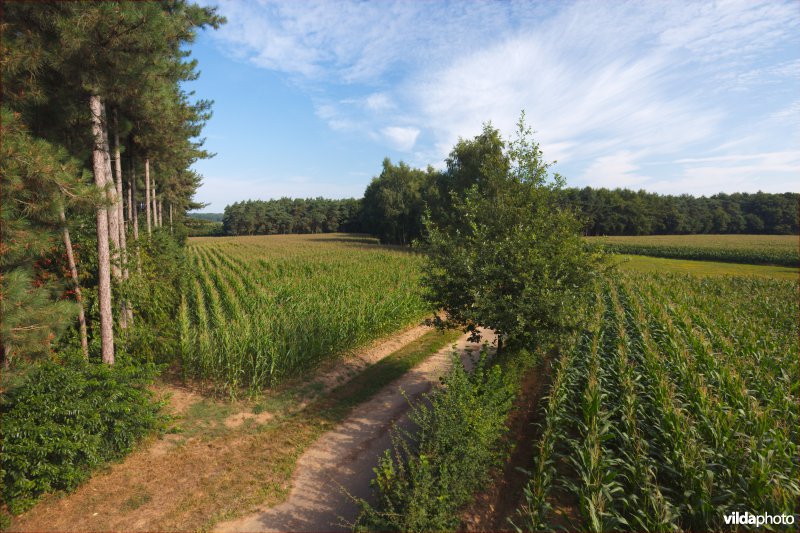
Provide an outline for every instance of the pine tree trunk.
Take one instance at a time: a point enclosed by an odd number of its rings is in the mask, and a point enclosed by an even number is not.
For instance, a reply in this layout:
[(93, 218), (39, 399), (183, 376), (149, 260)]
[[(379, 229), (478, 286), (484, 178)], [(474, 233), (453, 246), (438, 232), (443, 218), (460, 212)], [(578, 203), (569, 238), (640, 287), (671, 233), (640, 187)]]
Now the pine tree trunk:
[(117, 191), (112, 170), (110, 146), (107, 123), (107, 116), (104, 104), (103, 106), (102, 119), (102, 130), (104, 150), (104, 158), (106, 174), (106, 192), (109, 203), (107, 207), (108, 214), (109, 236), (112, 247), (111, 252), (111, 266), (113, 278), (117, 280), (121, 279), (122, 273), (120, 266), (120, 253), (121, 249), (120, 236), (118, 213), (118, 204)]
[(171, 203), (169, 205), (169, 218), (170, 230), (170, 234), (173, 234), (173, 207)]
[[(135, 239), (138, 239), (138, 228), (134, 216), (135, 210), (133, 188), (134, 190), (135, 175), (133, 171), (133, 164), (131, 161), (131, 173), (129, 174), (128, 187), (127, 221), (128, 231), (132, 230)], [(133, 314), (132, 310), (130, 306), (127, 307), (127, 314), (128, 324), (132, 326)], [(129, 275), (129, 270), (126, 265), (125, 278), (128, 279)], [(127, 254), (127, 242), (126, 245), (126, 257), (130, 257)], [(137, 257), (139, 257), (138, 247), (137, 249)]]
[(150, 201), (150, 177), (149, 162), (149, 158), (145, 158), (145, 163), (145, 205), (147, 229), (148, 235), (152, 234), (151, 224)]
[(60, 212), (60, 219), (62, 224), (63, 240), (65, 245), (69, 268), (74, 287), (75, 294), (79, 309), (78, 315), (81, 341), (82, 350), (86, 359), (89, 357), (88, 344), (87, 329), (84, 311), (81, 289), (77, 272), (70, 235), (66, 222), (64, 209), (62, 204)]
[(134, 205), (133, 202), (133, 187), (134, 175), (132, 171), (132, 164), (131, 167), (131, 172), (129, 176), (128, 189), (127, 217), (128, 231), (132, 231)]
[(135, 241), (138, 241), (139, 237), (139, 226), (138, 222), (139, 204), (137, 200), (137, 191), (135, 171), (135, 165), (133, 159), (131, 159), (130, 190), (131, 188), (131, 203), (130, 208), (132, 212), (133, 230), (133, 236)]
[(158, 215), (159, 227), (163, 227), (163, 199), (159, 199), (158, 202)]
[[(115, 128), (114, 133), (115, 149), (116, 190), (118, 199), (117, 208), (120, 249), (120, 254), (123, 265), (127, 264), (127, 247), (124, 220), (123, 192), (121, 155), (118, 126), (117, 113), (114, 109), (114, 124)], [(122, 274), (124, 279), (128, 279), (128, 272), (127, 267), (123, 266), (123, 270)]]
[(137, 272), (141, 275), (141, 256), (139, 238), (139, 203), (137, 200), (137, 182), (135, 174), (135, 163), (131, 157), (131, 178), (132, 200), (133, 222), (133, 235), (135, 243), (137, 266)]
[[(108, 209), (102, 205), (97, 208), (96, 219), (98, 255), (98, 297), (100, 312), (101, 350), (103, 363), (114, 364), (113, 319), (111, 301), (111, 275), (109, 241)], [(93, 173), (96, 186), (102, 191), (106, 186), (106, 172), (107, 146), (104, 141), (102, 118), (102, 102), (99, 96), (91, 95), (89, 101), (92, 125), (93, 145), (92, 155), (93, 159)]]
[(154, 182), (151, 189), (152, 191), (152, 205), (154, 228), (159, 226), (158, 222), (158, 218), (157, 199), (156, 201), (157, 196), (155, 182)]
[[(114, 109), (114, 168), (116, 175), (115, 185), (117, 202), (115, 212), (111, 216), (115, 217), (117, 222), (118, 238), (118, 252), (117, 257), (120, 263), (120, 274), (118, 279), (128, 279), (128, 272), (125, 266), (127, 262), (126, 253), (126, 239), (124, 227), (123, 205), (121, 153), (119, 141), (117, 113)], [(127, 302), (123, 299), (120, 304), (119, 324), (121, 329), (127, 329), (129, 316)]]

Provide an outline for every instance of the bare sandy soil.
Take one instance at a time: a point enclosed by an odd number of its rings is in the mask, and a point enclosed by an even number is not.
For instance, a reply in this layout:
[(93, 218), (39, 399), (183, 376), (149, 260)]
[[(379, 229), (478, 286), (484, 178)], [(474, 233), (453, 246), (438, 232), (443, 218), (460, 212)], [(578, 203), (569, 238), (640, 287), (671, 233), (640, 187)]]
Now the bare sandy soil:
[[(390, 430), (394, 424), (404, 427), (411, 425), (408, 419), (409, 401), (415, 401), (437, 384), (452, 362), (453, 346), (443, 349), (385, 388), (370, 400), (357, 407), (344, 422), (318, 439), (300, 458), (294, 473), (291, 491), (287, 500), (276, 506), (262, 508), (251, 515), (235, 520), (218, 524), (215, 531), (347, 531), (358, 515), (359, 509), (355, 498), (371, 499), (370, 481), (380, 456), (390, 447)], [(464, 361), (470, 361), (470, 355), (479, 351), (480, 345), (468, 342), (466, 334), (460, 338), (455, 347)]]

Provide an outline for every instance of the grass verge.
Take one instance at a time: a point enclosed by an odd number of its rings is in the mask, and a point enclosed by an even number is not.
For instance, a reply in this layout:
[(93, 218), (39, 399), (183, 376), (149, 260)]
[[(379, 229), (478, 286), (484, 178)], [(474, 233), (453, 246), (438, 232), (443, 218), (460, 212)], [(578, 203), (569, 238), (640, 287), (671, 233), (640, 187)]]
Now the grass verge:
[(767, 277), (775, 279), (796, 280), (800, 277), (800, 269), (781, 266), (758, 265), (675, 259), (671, 259), (637, 255), (619, 255), (614, 257), (622, 270), (642, 272), (666, 272), (687, 273), (702, 276), (716, 276), (720, 275), (741, 276), (754, 276)]

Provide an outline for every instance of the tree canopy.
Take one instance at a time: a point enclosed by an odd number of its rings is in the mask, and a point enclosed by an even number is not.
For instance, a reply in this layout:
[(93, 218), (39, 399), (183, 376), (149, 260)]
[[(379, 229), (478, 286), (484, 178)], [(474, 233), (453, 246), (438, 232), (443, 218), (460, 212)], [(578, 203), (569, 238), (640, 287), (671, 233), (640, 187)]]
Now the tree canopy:
[(516, 138), (508, 142), (502, 140), (498, 132), (489, 124), (473, 142), (478, 145), (485, 139), (495, 139), (492, 149), (482, 152), (479, 164), (481, 178), (462, 192), (451, 192), (453, 218), (441, 220), (425, 217), (426, 235), (418, 247), (426, 253), (427, 263), (423, 271), (423, 284), (427, 291), (426, 295), (433, 308), (444, 310), (444, 318), (436, 317), (437, 324), (463, 327), (479, 336), (481, 327), (490, 329), (514, 346), (533, 349), (576, 327), (581, 316), (580, 311), (601, 265), (601, 257), (590, 251), (580, 234), (580, 223), (573, 209), (559, 205), (554, 199), (563, 186), (563, 178), (549, 172), (550, 165), (543, 160), (541, 152), (522, 116)]

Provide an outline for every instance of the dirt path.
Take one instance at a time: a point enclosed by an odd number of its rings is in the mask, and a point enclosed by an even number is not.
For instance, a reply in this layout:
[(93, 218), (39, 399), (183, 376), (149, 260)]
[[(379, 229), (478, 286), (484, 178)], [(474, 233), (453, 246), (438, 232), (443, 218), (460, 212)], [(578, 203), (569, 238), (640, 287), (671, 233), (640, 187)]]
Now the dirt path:
[[(390, 430), (394, 422), (404, 427), (410, 424), (407, 417), (409, 406), (408, 400), (415, 400), (432, 388), (451, 363), (452, 346), (441, 350), (389, 385), (370, 400), (360, 405), (335, 429), (324, 434), (302, 455), (297, 464), (289, 497), (285, 502), (274, 507), (261, 509), (252, 515), (217, 525), (215, 531), (346, 531), (358, 515), (359, 507), (347, 493), (354, 497), (370, 499), (371, 494), (370, 481), (379, 458), (390, 445)], [(479, 345), (468, 342), (466, 334), (457, 341), (456, 348), (467, 361), (470, 354), (479, 350)]]
[(124, 460), (100, 470), (71, 494), (48, 496), (31, 510), (13, 520), (10, 531), (154, 531), (206, 529), (220, 516), (231, 516), (267, 500), (282, 501), (288, 493), (297, 455), (304, 449), (307, 441), (335, 427), (334, 423), (303, 409), (315, 399), (324, 398), (332, 390), (399, 349), (424, 336), (432, 328), (416, 326), (383, 339), (320, 368), (311, 380), (286, 385), (284, 392), (275, 392), (278, 401), (265, 402), (259, 414), (246, 402), (219, 402), (190, 390), (165, 386), (160, 392), (171, 393), (170, 411), (180, 416), (181, 432), (146, 442)]

